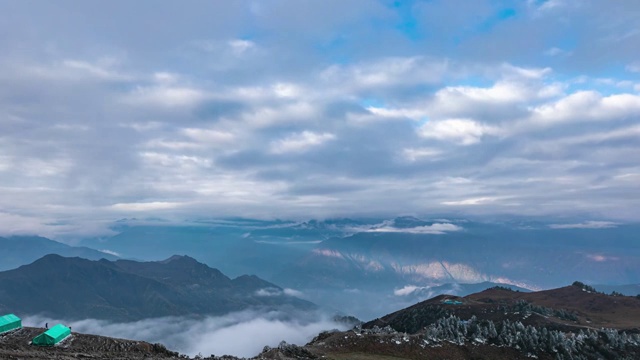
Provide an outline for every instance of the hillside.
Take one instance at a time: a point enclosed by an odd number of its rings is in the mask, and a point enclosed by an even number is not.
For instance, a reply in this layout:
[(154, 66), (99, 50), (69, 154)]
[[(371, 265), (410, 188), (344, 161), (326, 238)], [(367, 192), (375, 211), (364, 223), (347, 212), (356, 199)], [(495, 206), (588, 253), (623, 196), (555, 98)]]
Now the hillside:
[[(524, 325), (545, 326), (560, 329), (605, 328), (613, 328), (625, 330), (640, 331), (640, 299), (624, 296), (612, 296), (586, 291), (579, 286), (571, 286), (544, 291), (524, 293), (497, 287), (463, 297), (441, 295), (366, 323), (365, 328), (390, 326), (399, 331), (414, 333), (444, 316), (456, 316), (462, 319), (467, 319), (475, 316), (480, 320), (503, 321), (521, 321)], [(452, 305), (445, 303), (447, 300), (461, 303)]]
[(636, 284), (614, 285), (602, 285), (598, 284), (596, 285), (592, 285), (596, 290), (608, 294), (615, 292), (625, 295), (630, 296), (635, 296), (640, 295), (640, 284)]
[[(458, 354), (462, 346), (470, 357), (474, 351), (473, 359), (505, 359), (516, 358), (511, 355), (495, 353), (495, 346), (516, 349), (523, 353), (551, 359), (636, 359), (640, 353), (640, 299), (633, 297), (604, 295), (590, 291), (579, 283), (570, 286), (551, 290), (527, 293), (518, 292), (503, 288), (494, 288), (463, 297), (441, 295), (366, 323), (355, 334), (356, 342), (348, 345), (349, 351), (370, 347), (365, 344), (357, 345), (372, 334), (390, 336), (396, 344), (407, 348), (405, 354), (424, 353), (419, 348), (436, 348), (436, 353), (453, 344), (459, 345), (446, 353), (453, 358), (466, 358)], [(398, 353), (398, 349), (392, 347), (387, 351), (380, 353), (391, 355)], [(342, 337), (332, 337), (336, 341), (342, 341)], [(479, 350), (488, 345), (492, 346), (484, 350)], [(415, 358), (411, 355), (406, 358)]]
[(12, 312), (27, 315), (39, 314), (72, 320), (85, 318), (106, 319), (113, 321), (127, 321), (154, 317), (188, 315), (218, 315), (254, 307), (290, 307), (298, 309), (312, 309), (316, 307), (311, 303), (285, 294), (280, 287), (253, 276), (242, 276), (232, 280), (219, 271), (202, 264), (187, 256), (174, 256), (166, 260), (157, 262), (138, 262), (126, 260), (111, 261), (105, 260), (94, 261), (78, 258), (67, 258), (56, 255), (48, 255), (30, 264), (11, 271), (0, 272), (0, 312)]

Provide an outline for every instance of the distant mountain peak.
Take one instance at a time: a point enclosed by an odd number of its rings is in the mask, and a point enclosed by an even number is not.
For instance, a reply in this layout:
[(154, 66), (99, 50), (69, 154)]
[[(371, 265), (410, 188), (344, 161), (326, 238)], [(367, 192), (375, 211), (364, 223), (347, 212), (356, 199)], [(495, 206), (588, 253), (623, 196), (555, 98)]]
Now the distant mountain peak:
[(195, 259), (186, 255), (174, 255), (164, 260), (158, 262), (164, 264), (166, 264), (174, 262), (189, 263), (200, 263)]
[(45, 255), (39, 259), (35, 260), (34, 263), (53, 263), (68, 262), (73, 260), (71, 259), (81, 259), (78, 257), (67, 257), (57, 254), (51, 253), (53, 254), (49, 254)]
[(406, 215), (404, 216), (399, 216), (394, 219), (399, 220), (409, 220), (418, 221), (422, 221), (422, 220), (414, 216)]
[(413, 216), (403, 216), (399, 217), (396, 217), (393, 221), (394, 226), (398, 228), (408, 228), (422, 226), (429, 225), (432, 223), (431, 222), (420, 219)]

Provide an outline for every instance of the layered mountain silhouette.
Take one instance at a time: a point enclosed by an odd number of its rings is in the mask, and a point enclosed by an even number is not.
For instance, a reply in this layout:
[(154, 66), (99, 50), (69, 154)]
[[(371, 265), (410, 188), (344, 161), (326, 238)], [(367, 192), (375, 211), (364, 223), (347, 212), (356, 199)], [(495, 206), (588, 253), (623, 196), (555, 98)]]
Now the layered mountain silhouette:
[[(639, 280), (640, 249), (637, 240), (638, 224), (620, 225), (616, 227), (596, 229), (578, 228), (552, 228), (548, 225), (535, 227), (462, 221), (448, 223), (428, 222), (408, 217), (394, 219), (391, 229), (373, 229), (341, 237), (332, 237), (323, 241), (305, 255), (297, 258), (295, 262), (271, 278), (277, 283), (293, 287), (303, 287), (307, 284), (314, 284), (319, 287), (358, 288), (395, 288), (410, 284), (420, 286), (449, 283), (477, 283), (487, 281), (505, 282), (532, 289), (557, 287), (579, 277), (593, 284), (605, 284), (618, 283), (637, 284)], [(456, 225), (460, 230), (421, 233), (420, 227), (443, 226)]]
[(2, 271), (16, 268), (21, 265), (28, 264), (48, 254), (56, 254), (68, 257), (80, 257), (92, 260), (98, 260), (104, 258), (110, 260), (115, 260), (119, 258), (113, 255), (86, 247), (77, 247), (71, 246), (42, 237), (36, 236), (13, 236), (11, 237), (0, 237), (0, 254), (2, 254), (2, 260), (0, 263), (0, 271)]
[(105, 259), (93, 261), (76, 257), (69, 258), (51, 254), (45, 256), (31, 264), (0, 273), (0, 312), (10, 312), (24, 314), (41, 314), (47, 316), (68, 319), (94, 318), (115, 321), (125, 321), (156, 317), (192, 315), (218, 315), (254, 307), (279, 308), (285, 307), (304, 310), (315, 309), (315, 304), (285, 294), (283, 289), (255, 276), (241, 276), (232, 280), (216, 269), (211, 268), (187, 256), (174, 256), (163, 261), (149, 262), (139, 262), (128, 260), (109, 261)]

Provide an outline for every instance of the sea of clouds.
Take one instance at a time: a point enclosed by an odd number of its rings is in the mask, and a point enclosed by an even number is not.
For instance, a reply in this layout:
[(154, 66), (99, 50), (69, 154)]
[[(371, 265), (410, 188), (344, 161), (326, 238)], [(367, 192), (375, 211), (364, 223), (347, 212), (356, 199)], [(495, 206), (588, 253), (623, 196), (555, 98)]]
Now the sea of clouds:
[(24, 326), (42, 327), (46, 322), (50, 325), (61, 323), (71, 327), (73, 332), (102, 335), (112, 337), (161, 343), (171, 350), (192, 356), (200, 354), (207, 356), (214, 354), (219, 356), (225, 354), (243, 357), (256, 356), (266, 345), (274, 347), (284, 340), (288, 343), (304, 345), (320, 332), (333, 329), (346, 330), (347, 326), (333, 321), (329, 315), (318, 313), (300, 313), (294, 315), (277, 311), (265, 312), (254, 310), (248, 310), (229, 314), (222, 316), (212, 316), (203, 318), (173, 317), (154, 318), (131, 322), (116, 323), (105, 320), (88, 319), (75, 321), (68, 321), (40, 316), (30, 316), (23, 319)]

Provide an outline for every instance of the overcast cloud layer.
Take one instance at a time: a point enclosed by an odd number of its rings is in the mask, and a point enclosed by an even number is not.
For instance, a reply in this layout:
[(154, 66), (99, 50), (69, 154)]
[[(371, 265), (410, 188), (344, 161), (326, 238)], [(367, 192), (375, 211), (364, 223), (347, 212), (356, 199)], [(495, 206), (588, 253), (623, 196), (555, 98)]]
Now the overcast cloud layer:
[(205, 216), (284, 217), (322, 217), (434, 212), (535, 215), (573, 214), (618, 220), (639, 220), (640, 188), (640, 3), (634, 0), (422, 1), (175, 1), (22, 1), (0, 1), (0, 226), (2, 233), (95, 234), (105, 230), (105, 222), (124, 217), (154, 216), (184, 218)]

